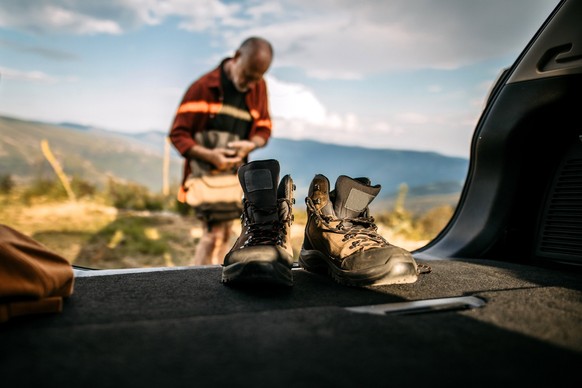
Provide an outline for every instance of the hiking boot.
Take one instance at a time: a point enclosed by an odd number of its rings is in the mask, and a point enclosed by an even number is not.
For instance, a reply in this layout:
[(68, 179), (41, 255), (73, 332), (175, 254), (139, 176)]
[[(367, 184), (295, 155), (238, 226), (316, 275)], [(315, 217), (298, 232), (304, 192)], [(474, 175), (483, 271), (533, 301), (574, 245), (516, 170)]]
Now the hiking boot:
[(294, 186), (290, 175), (285, 175), (277, 186), (280, 168), (276, 160), (263, 160), (251, 162), (240, 167), (238, 171), (239, 180), (244, 192), (243, 205), (243, 213), (241, 217), (242, 228), (240, 236), (224, 259), (222, 278), (222, 283), (268, 283), (292, 286), (292, 278), (293, 253), (290, 241), (290, 228), (293, 221), (292, 211)]
[(330, 192), (329, 180), (323, 175), (318, 174), (312, 180), (306, 200), (308, 216), (304, 240), (299, 259), (299, 263), (304, 269), (314, 272), (328, 273), (333, 279), (342, 284), (355, 286), (380, 285), (402, 283), (414, 283), (417, 279), (417, 266), (412, 256), (408, 251), (390, 244), (379, 234), (373, 218), (369, 214), (368, 206), (378, 194), (381, 188), (380, 184), (372, 187), (368, 178), (353, 179), (343, 175), (338, 177), (334, 190)]

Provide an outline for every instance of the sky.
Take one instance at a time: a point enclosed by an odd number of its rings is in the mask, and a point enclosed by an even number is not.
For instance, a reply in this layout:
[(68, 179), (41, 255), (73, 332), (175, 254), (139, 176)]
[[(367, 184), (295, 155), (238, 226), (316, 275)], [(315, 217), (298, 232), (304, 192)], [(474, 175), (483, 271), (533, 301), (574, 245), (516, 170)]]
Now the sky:
[(451, 156), (469, 157), (471, 137), (490, 87), (502, 69), (511, 65), (557, 4), (557, 0), (253, 0), (245, 1), (203, 0), (0, 0), (0, 115), (57, 123), (66, 122), (123, 132), (168, 131), (185, 90), (198, 77), (216, 67), (223, 58), (233, 55), (240, 43), (249, 36), (262, 36), (272, 43), (275, 53), (273, 64), (265, 76), (268, 86), (274, 137), (311, 140), (365, 147), (431, 151)]

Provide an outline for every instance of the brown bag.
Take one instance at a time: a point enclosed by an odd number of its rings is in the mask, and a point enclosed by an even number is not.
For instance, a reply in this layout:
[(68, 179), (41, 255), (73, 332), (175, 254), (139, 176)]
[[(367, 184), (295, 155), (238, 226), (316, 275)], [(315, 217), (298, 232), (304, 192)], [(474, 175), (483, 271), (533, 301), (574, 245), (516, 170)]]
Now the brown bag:
[(6, 321), (12, 317), (21, 315), (62, 312), (63, 298), (71, 295), (73, 291), (74, 273), (71, 264), (64, 258), (50, 251), (43, 245), (31, 238), (7, 226), (0, 224), (0, 322)]
[(187, 180), (184, 186), (187, 188), (186, 197), (186, 202), (191, 206), (195, 208), (209, 204), (228, 204), (237, 208), (242, 208), (242, 200), (243, 192), (237, 175), (229, 174), (225, 175), (207, 175), (199, 177), (192, 177)]
[[(218, 222), (235, 219), (241, 216), (242, 208), (242, 201), (243, 193), (236, 171), (225, 173), (217, 173), (211, 164), (197, 159), (189, 159), (191, 173), (178, 196), (195, 209), (198, 217), (209, 222)], [(226, 148), (229, 142), (240, 138), (237, 134), (216, 130), (206, 130), (195, 134), (195, 140), (208, 148)]]

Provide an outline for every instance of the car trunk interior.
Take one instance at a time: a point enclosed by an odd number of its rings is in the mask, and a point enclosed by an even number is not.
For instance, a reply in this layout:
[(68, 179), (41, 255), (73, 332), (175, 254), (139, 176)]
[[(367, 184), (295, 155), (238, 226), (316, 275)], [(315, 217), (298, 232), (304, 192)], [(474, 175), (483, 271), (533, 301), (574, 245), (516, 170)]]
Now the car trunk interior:
[[(347, 386), (383, 383), (387, 385), (452, 384), (489, 385), (498, 380), (511, 384), (554, 384), (557, 375), (580, 384), (582, 380), (576, 371), (582, 360), (582, 344), (580, 300), (582, 281), (579, 273), (486, 260), (435, 260), (419, 262), (431, 265), (432, 272), (421, 275), (415, 284), (359, 288), (340, 286), (328, 278), (298, 269), (294, 270), (295, 285), (291, 288), (233, 288), (220, 284), (220, 267), (186, 268), (159, 270), (77, 271), (74, 296), (66, 301), (62, 315), (15, 319), (2, 327), (2, 346), (12, 352), (2, 352), (3, 381), (10, 386), (36, 386), (48, 381), (53, 385), (76, 386), (192, 386), (226, 385), (241, 386)], [(474, 296), (485, 302), (482, 306), (400, 311), (392, 313), (357, 312), (346, 308), (468, 296)]]
[(473, 258), (487, 258), (535, 264), (559, 262), (582, 265), (582, 114), (579, 107), (582, 96), (582, 33), (579, 27), (579, 16), (582, 12), (581, 2), (567, 2), (561, 4), (511, 68), (504, 71), (491, 93), (473, 136), (470, 167), (464, 189), (455, 213), (448, 225), (431, 243), (417, 251), (417, 257), (432, 258), (454, 257)]
[[(75, 291), (60, 314), (13, 319), (0, 327), (1, 344), (0, 361), (1, 381), (4, 386), (231, 386), (490, 386), (501, 383), (508, 386), (582, 386), (582, 279), (582, 109), (582, 65), (579, 54), (582, 40), (579, 29), (567, 40), (539, 35), (545, 46), (531, 45), (519, 60), (540, 67), (531, 74), (519, 66), (504, 74), (476, 129), (467, 181), (453, 220), (432, 243), (413, 253), (418, 262), (432, 267), (413, 284), (357, 288), (339, 285), (326, 277), (295, 268), (292, 288), (231, 287), (220, 284), (221, 266), (90, 271), (76, 270)], [(560, 17), (574, 17), (578, 26), (582, 1), (568, 2)], [(570, 47), (574, 60), (549, 61), (563, 54), (563, 47)], [(427, 305), (406, 305), (401, 303), (427, 301)]]

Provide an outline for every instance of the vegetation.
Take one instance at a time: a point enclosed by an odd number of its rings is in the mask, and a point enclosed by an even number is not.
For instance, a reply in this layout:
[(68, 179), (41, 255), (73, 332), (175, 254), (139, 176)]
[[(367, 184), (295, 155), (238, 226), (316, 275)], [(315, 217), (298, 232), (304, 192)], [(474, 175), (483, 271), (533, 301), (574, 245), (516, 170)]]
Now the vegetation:
[[(161, 132), (138, 137), (79, 130), (67, 127), (0, 117), (1, 147), (3, 151), (0, 157), (0, 222), (27, 234), (77, 265), (98, 268), (116, 268), (188, 265), (202, 232), (192, 209), (176, 200), (177, 187), (170, 188), (170, 195), (159, 194), (167, 185), (180, 179), (182, 159), (178, 157), (169, 158), (169, 170), (161, 169), (162, 161), (172, 155), (158, 149), (166, 140), (166, 134)], [(269, 147), (256, 151), (255, 159), (277, 157), (285, 173), (291, 174), (299, 190), (296, 194), (306, 191), (312, 176), (301, 162), (307, 160), (331, 178), (340, 172), (351, 177), (363, 170), (384, 187), (383, 195), (372, 203), (371, 210), (381, 234), (393, 244), (411, 250), (421, 247), (438, 233), (450, 218), (458, 195), (460, 178), (466, 173), (467, 160), (427, 153), (364, 149), (312, 142), (272, 139)], [(298, 197), (294, 212), (295, 221), (291, 231), (291, 244), (297, 259), (303, 241), (306, 213), (303, 198)], [(396, 196), (390, 191), (405, 179), (414, 186), (410, 191), (406, 185), (401, 185)], [(338, 162), (338, 157), (355, 161), (348, 166)], [(240, 224), (235, 222), (235, 237), (240, 233)], [(429, 178), (439, 183), (422, 186)]]
[(110, 177), (105, 194), (112, 206), (121, 209), (146, 210), (155, 210), (159, 211), (164, 209), (164, 196), (151, 194), (146, 187), (135, 183), (120, 183), (111, 178)]
[[(71, 179), (71, 187), (77, 199), (71, 202), (59, 181), (45, 178), (24, 184), (16, 184), (10, 176), (0, 177), (0, 218), (3, 223), (29, 235), (78, 266), (97, 268), (119, 268), (161, 266), (187, 266), (201, 234), (200, 224), (189, 207), (177, 202), (174, 195), (166, 196), (151, 193), (147, 188), (131, 182), (121, 182), (111, 179), (105, 188), (101, 189), (78, 177)], [(408, 188), (402, 185), (393, 207), (373, 212), (381, 234), (393, 244), (412, 250), (419, 248), (436, 236), (449, 220), (454, 210), (450, 205), (436, 206), (427, 211), (419, 212), (408, 211), (406, 205)], [(297, 208), (294, 212), (295, 219), (291, 235), (291, 244), (297, 257), (302, 243), (306, 216), (305, 209)]]
[(0, 178), (0, 194), (9, 194), (12, 190), (15, 184), (13, 179), (11, 175), (1, 175)]
[(409, 240), (427, 242), (434, 238), (446, 225), (452, 216), (454, 211), (454, 207), (447, 204), (434, 207), (425, 212), (417, 214), (413, 213), (406, 209), (406, 200), (408, 193), (408, 185), (402, 184), (399, 189), (398, 195), (395, 201), (394, 207), (391, 211), (381, 213), (376, 217), (377, 223), (390, 230), (391, 234)]
[(124, 212), (113, 221), (105, 226), (90, 237), (77, 255), (75, 264), (86, 267), (99, 268), (137, 267), (187, 265), (194, 250), (194, 240), (191, 235), (191, 229), (196, 223), (192, 220), (185, 220), (178, 216), (174, 217), (165, 215), (153, 214), (139, 214)]

